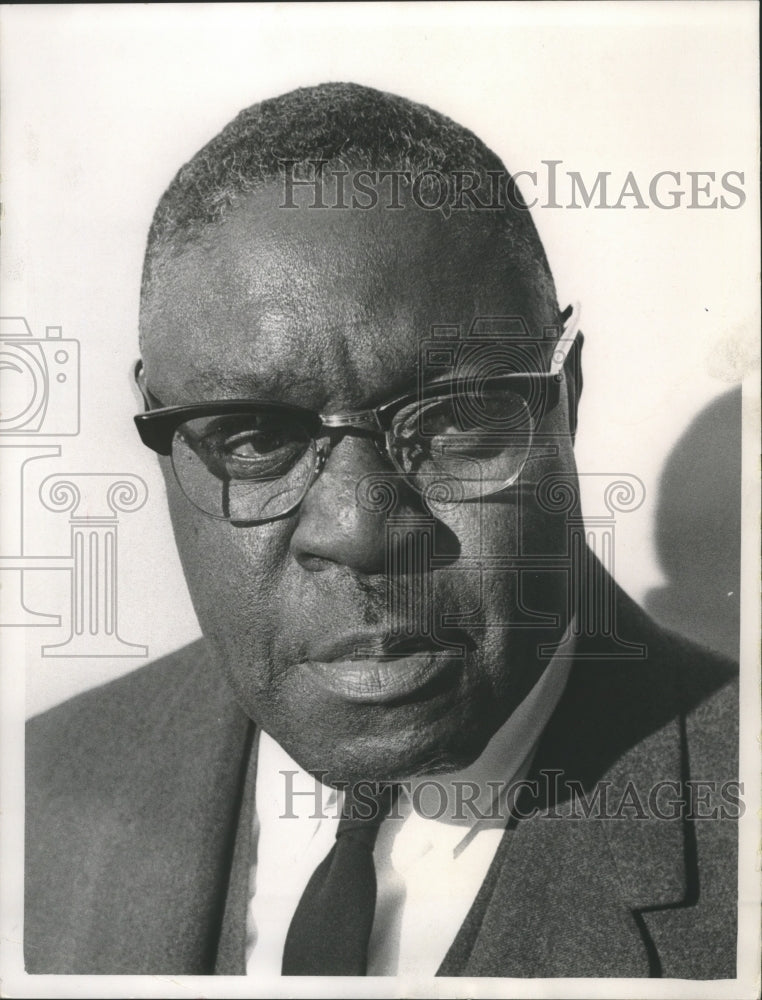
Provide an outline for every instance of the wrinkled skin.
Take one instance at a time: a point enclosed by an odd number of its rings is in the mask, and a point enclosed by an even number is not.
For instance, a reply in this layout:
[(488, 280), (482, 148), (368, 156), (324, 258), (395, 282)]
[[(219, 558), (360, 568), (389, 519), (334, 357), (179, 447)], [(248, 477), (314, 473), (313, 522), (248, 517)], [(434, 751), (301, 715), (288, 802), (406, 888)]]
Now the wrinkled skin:
[[(184, 499), (166, 459), (162, 463), (177, 543), (201, 628), (244, 709), (305, 768), (345, 780), (401, 777), (469, 765), (535, 682), (547, 663), (536, 658), (537, 643), (557, 641), (563, 629), (566, 597), (563, 573), (530, 574), (523, 585), (523, 604), (559, 615), (558, 628), (515, 629), (516, 574), (475, 569), (474, 558), (515, 552), (519, 530), (525, 552), (563, 553), (565, 524), (528, 502), (520, 525), (516, 490), (487, 501), (431, 509), (436, 518), (436, 546), (448, 559), (432, 573), (436, 614), (471, 614), (463, 629), (467, 650), (435, 684), (393, 703), (354, 702), (322, 688), (309, 664), (321, 642), (361, 630), (382, 635), (386, 629), (385, 514), (367, 511), (355, 501), (360, 477), (391, 470), (369, 440), (347, 434), (334, 448), (299, 510), (269, 525), (241, 527), (208, 518)], [(327, 413), (371, 406), (415, 387), (419, 343), (436, 323), (469, 325), (475, 315), (508, 315), (519, 311), (509, 280), (501, 270), (493, 237), (473, 223), (409, 207), (401, 211), (288, 211), (278, 208), (280, 191), (272, 186), (249, 196), (222, 224), (206, 231), (202, 242), (165, 261), (140, 316), (147, 386), (166, 405), (245, 396), (278, 399)], [(574, 472), (565, 386), (560, 404), (546, 420), (545, 429), (557, 434), (558, 455), (530, 459), (525, 478), (535, 482), (549, 471)], [(424, 519), (429, 514), (416, 493), (401, 493), (397, 511)]]

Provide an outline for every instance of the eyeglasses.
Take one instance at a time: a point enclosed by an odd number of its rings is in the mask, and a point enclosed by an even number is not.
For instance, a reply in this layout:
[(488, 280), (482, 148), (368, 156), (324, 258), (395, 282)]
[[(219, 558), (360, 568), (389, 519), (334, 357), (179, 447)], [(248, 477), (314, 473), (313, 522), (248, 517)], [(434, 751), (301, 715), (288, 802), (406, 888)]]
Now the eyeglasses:
[(338, 441), (347, 434), (369, 438), (410, 487), (426, 499), (444, 495), (462, 502), (493, 495), (514, 485), (523, 471), (537, 430), (544, 416), (558, 404), (564, 368), (576, 338), (577, 309), (568, 308), (562, 315), (563, 331), (555, 343), (548, 371), (489, 374), (490, 366), (458, 365), (459, 377), (421, 385), (417, 390), (367, 410), (326, 414), (282, 403), (256, 399), (221, 400), (166, 408), (147, 388), (141, 361), (136, 364), (135, 377), (147, 410), (133, 419), (144, 444), (162, 456), (170, 456), (175, 476), (187, 500), (210, 517), (244, 525), (262, 524), (287, 516), (300, 505)]

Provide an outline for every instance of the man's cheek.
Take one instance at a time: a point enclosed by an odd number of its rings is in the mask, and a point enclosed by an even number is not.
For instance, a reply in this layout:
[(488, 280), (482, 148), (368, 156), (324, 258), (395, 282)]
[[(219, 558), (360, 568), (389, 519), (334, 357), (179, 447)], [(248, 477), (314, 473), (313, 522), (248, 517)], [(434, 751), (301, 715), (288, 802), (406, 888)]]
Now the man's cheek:
[[(514, 504), (498, 501), (493, 502), (488, 498), (459, 503), (447, 504), (428, 503), (428, 511), (435, 522), (433, 555), (453, 565), (475, 565), (478, 559), (494, 549), (504, 548), (515, 535), (516, 512)], [(441, 532), (436, 530), (436, 524), (443, 526)], [(457, 555), (457, 559), (449, 559), (452, 555)], [(442, 547), (442, 551), (438, 551), (438, 545)]]
[(193, 593), (198, 593), (203, 614), (221, 618), (237, 630), (247, 630), (255, 625), (261, 629), (266, 623), (266, 616), (274, 612), (281, 569), (281, 563), (273, 547), (235, 533), (242, 529), (232, 529), (224, 523), (210, 528), (202, 526), (194, 539), (190, 552), (184, 560), (189, 586)]
[(208, 635), (223, 629), (235, 636), (250, 634), (253, 627), (260, 634), (266, 633), (277, 604), (277, 593), (284, 563), (284, 543), (275, 524), (252, 528), (237, 528), (223, 521), (216, 521), (197, 511), (181, 496), (176, 504), (170, 496), (170, 509), (177, 546), (189, 591), (203, 632)]

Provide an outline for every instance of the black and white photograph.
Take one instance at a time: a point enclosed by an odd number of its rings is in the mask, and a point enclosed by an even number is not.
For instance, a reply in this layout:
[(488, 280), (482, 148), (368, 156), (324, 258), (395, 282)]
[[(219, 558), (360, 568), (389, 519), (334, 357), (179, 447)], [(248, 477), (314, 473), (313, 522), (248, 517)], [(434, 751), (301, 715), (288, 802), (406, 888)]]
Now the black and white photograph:
[(760, 299), (758, 4), (750, 2), (585, 2), (0, 5), (1, 164), (0, 453), (1, 834), (0, 987), (7, 997), (663, 997), (752, 999), (760, 996)]

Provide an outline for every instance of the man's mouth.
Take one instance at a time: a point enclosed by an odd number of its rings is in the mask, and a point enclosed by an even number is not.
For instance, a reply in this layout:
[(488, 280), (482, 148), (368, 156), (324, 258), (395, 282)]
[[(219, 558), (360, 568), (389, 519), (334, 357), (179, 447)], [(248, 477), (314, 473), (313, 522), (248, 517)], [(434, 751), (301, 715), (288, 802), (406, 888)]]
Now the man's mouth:
[(316, 644), (304, 666), (310, 679), (327, 691), (345, 700), (370, 704), (385, 704), (412, 699), (462, 667), (467, 643), (465, 635), (459, 632), (444, 646), (430, 636), (407, 635), (396, 640), (374, 634), (352, 634), (330, 642)]

